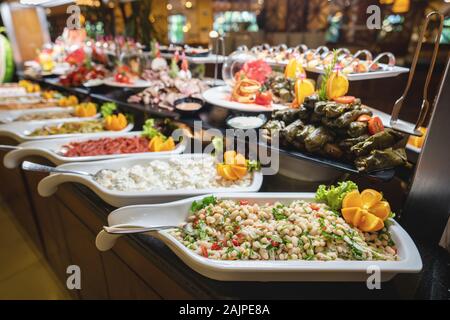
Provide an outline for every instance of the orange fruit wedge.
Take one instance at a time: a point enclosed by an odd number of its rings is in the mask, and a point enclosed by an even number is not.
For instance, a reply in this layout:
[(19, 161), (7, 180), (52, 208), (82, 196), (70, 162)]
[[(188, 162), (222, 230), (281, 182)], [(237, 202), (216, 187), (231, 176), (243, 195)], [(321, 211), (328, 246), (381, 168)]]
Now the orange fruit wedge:
[(382, 195), (378, 191), (371, 189), (366, 189), (360, 194), (363, 208), (368, 209), (378, 203), (382, 200)]
[(224, 163), (227, 164), (234, 164), (235, 162), (236, 152), (233, 150), (229, 151), (226, 151), (224, 154)]
[(410, 136), (408, 140), (408, 144), (418, 148), (422, 148), (424, 142), (427, 129), (423, 127), (420, 127), (419, 129), (422, 133), (423, 134), (421, 137), (415, 136)]
[(356, 207), (361, 208), (362, 206), (362, 200), (360, 194), (358, 190), (354, 190), (350, 192), (343, 198), (342, 205), (343, 208)]
[(237, 165), (231, 165), (231, 169), (234, 175), (238, 177), (240, 179), (244, 177), (247, 173), (247, 168), (245, 166)]
[(235, 158), (234, 160), (234, 164), (241, 166), (246, 166), (246, 161), (245, 156), (241, 155), (243, 154), (238, 153)]
[(380, 201), (380, 202), (371, 207), (369, 212), (376, 216), (384, 221), (385, 220), (388, 218), (391, 211), (391, 209), (389, 203), (386, 201)]
[(379, 192), (372, 189), (367, 189), (360, 193), (356, 190), (350, 192), (343, 198), (341, 213), (346, 222), (356, 227), (365, 232), (372, 232), (380, 230), (385, 226), (383, 221), (388, 218), (391, 211), (390, 204), (386, 201), (382, 201), (383, 195)]
[(159, 136), (154, 136), (150, 141), (148, 146), (149, 150), (149, 151), (153, 152), (157, 152), (161, 151), (161, 148), (164, 142), (163, 143), (163, 139)]
[(294, 90), (295, 88), (295, 97), (298, 104), (302, 104), (304, 102), (305, 98), (315, 93), (315, 88), (314, 84), (311, 80), (307, 79), (298, 79), (295, 83)]
[(299, 77), (301, 75), (305, 75), (305, 71), (302, 66), (300, 62), (295, 58), (291, 58), (285, 68), (285, 77), (291, 79), (295, 79)]
[(357, 226), (361, 231), (366, 232), (373, 232), (381, 230), (384, 226), (384, 224), (383, 220), (374, 215), (367, 212), (364, 212)]
[(225, 179), (230, 180), (237, 180), (239, 177), (236, 175), (234, 173), (232, 169), (231, 165), (224, 165), (223, 167), (224, 177)]
[(326, 90), (327, 98), (331, 100), (335, 98), (343, 96), (347, 94), (349, 87), (349, 82), (346, 76), (339, 72), (336, 72), (332, 73), (328, 80), (326, 84)]
[(162, 144), (160, 152), (161, 151), (170, 151), (175, 149), (175, 145), (174, 141), (172, 137), (170, 137)]
[(120, 130), (124, 129), (127, 125), (127, 120), (124, 114), (120, 113), (119, 113), (117, 117), (118, 121), (118, 128), (117, 126), (115, 130)]
[(357, 225), (357, 221), (358, 222), (361, 215), (361, 208), (357, 207), (350, 207), (348, 208), (343, 208), (341, 211), (345, 221), (355, 226)]

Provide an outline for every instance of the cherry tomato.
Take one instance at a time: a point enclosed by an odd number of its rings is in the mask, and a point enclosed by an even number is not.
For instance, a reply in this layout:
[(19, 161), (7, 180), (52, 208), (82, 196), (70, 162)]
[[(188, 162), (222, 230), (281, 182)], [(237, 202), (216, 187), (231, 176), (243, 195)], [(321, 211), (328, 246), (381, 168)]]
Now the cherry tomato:
[(335, 102), (343, 104), (350, 104), (354, 102), (356, 98), (353, 96), (341, 96), (343, 97), (338, 97), (333, 99)]
[(368, 130), (371, 135), (373, 135), (379, 132), (384, 131), (384, 127), (382, 122), (380, 118), (378, 117), (374, 117), (370, 119), (368, 123)]
[(357, 120), (357, 121), (362, 122), (368, 122), (372, 117), (368, 115), (364, 114), (364, 115), (359, 116)]
[(249, 203), (249, 201), (247, 200), (240, 200), (239, 203), (241, 205), (248, 205)]
[(199, 248), (201, 248), (201, 253), (204, 257), (208, 257), (208, 251), (206, 247), (206, 246), (203, 245)]
[(212, 244), (211, 249), (212, 250), (220, 250), (221, 248), (221, 246), (216, 242)]
[(258, 92), (256, 96), (255, 103), (256, 104), (260, 105), (267, 106), (271, 105), (272, 101), (272, 94), (270, 91), (266, 91), (264, 92)]

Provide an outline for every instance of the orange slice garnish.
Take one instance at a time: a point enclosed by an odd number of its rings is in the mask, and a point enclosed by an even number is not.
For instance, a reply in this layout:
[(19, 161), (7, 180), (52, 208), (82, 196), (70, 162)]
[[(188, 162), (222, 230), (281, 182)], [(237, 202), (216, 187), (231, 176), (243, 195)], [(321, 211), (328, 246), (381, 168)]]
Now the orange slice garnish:
[(335, 98), (343, 96), (347, 94), (349, 87), (349, 82), (346, 76), (343, 74), (339, 72), (335, 72), (333, 73), (332, 73), (327, 82), (326, 86), (326, 90), (327, 98), (331, 100)]

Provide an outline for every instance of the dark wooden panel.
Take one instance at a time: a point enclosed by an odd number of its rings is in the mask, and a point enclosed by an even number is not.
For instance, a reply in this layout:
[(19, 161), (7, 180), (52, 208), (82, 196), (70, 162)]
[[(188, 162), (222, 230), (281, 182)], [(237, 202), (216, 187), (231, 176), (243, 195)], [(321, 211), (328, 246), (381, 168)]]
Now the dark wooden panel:
[(62, 222), (67, 244), (68, 250), (73, 264), (79, 266), (81, 270), (81, 289), (78, 291), (82, 299), (108, 299), (108, 294), (102, 260), (100, 255), (94, 244), (95, 242), (95, 237), (85, 225), (76, 217), (72, 213), (64, 204), (58, 201), (58, 209)]
[(130, 299), (149, 300), (160, 299), (162, 298), (139, 277), (122, 261), (113, 253), (110, 251), (101, 254), (103, 259), (108, 288), (111, 299)]
[[(42, 243), (36, 221), (35, 213), (34, 213), (29, 194), (21, 169), (8, 169), (3, 166), (3, 160), (5, 153), (4, 151), (0, 151), (0, 193), (3, 198), (13, 213), (15, 218), (19, 221), (37, 247), (42, 251)], [(0, 144), (10, 144), (2, 138), (0, 138)]]
[[(171, 299), (192, 299), (193, 296), (165, 273), (151, 262), (145, 255), (144, 251), (131, 243), (134, 243), (125, 237), (116, 244), (114, 250), (119, 257), (128, 265), (131, 270), (140, 275), (147, 285), (153, 289), (159, 295), (164, 298)], [(59, 187), (57, 194), (57, 198), (69, 208), (86, 226), (95, 236), (106, 222), (107, 212), (104, 213), (104, 217), (100, 216), (99, 210), (87, 201), (85, 196), (75, 189), (73, 185), (67, 184)], [(90, 245), (92, 249), (97, 250), (93, 239)], [(99, 202), (103, 201), (98, 199)]]

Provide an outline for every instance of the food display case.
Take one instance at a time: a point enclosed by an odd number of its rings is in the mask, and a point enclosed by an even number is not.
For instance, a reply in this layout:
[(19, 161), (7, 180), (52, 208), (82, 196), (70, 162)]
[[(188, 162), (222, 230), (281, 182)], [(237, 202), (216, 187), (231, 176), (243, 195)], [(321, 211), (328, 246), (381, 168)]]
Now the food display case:
[[(0, 184), (0, 193), (61, 281), (65, 281), (67, 265), (76, 265), (88, 271), (81, 290), (68, 291), (73, 299), (343, 299), (443, 299), (446, 289), (435, 285), (449, 274), (441, 268), (448, 262), (450, 193), (448, 189), (450, 154), (443, 146), (450, 129), (446, 126), (450, 62), (436, 63), (445, 16), (434, 11), (425, 16), (410, 64), (398, 53), (362, 45), (308, 45), (303, 43), (242, 45), (225, 55), (225, 35), (211, 32), (211, 44), (193, 45), (167, 44), (152, 30), (152, 42), (143, 44), (129, 37), (91, 36), (80, 32), (64, 34), (45, 50), (46, 55), (65, 68), (50, 68), (38, 59), (24, 64), (13, 83), (0, 83), (0, 175), (12, 185)], [(430, 61), (420, 60), (422, 45), (431, 20), (437, 31)], [(409, 115), (416, 105), (406, 100), (409, 93), (418, 91), (413, 81), (425, 78), (417, 122)], [(196, 9), (197, 2), (186, 2), (182, 9), (169, 1), (164, 11)], [(369, 290), (369, 276), (375, 273), (380, 290)], [(444, 74), (438, 87), (431, 79), (436, 69)], [(437, 87), (436, 98), (432, 98), (427, 89)], [(136, 4), (123, 4), (123, 15)], [(408, 112), (406, 119), (399, 115), (402, 108)], [(264, 10), (274, 10), (270, 0)]]

